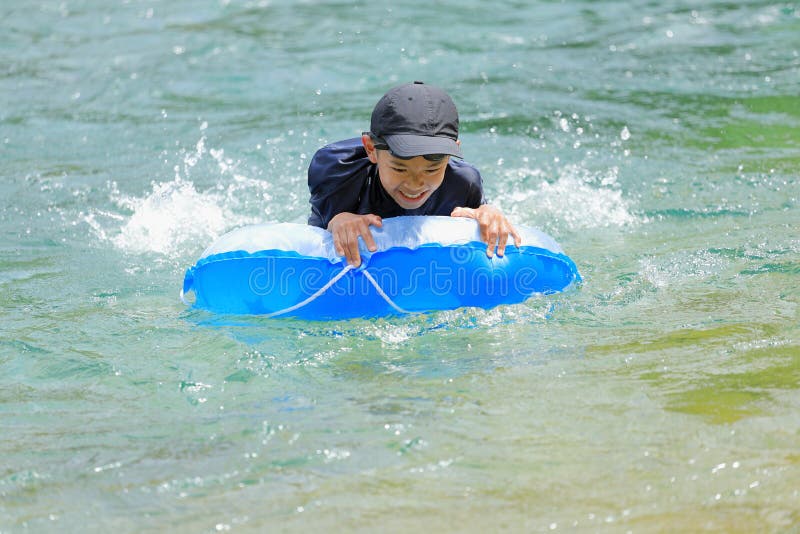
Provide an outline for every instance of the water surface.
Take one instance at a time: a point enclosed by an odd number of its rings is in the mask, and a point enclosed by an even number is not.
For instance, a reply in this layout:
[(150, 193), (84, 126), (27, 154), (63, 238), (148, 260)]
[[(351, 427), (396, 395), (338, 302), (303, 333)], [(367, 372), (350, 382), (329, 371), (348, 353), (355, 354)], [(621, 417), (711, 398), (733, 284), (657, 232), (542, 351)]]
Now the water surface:
[[(376, 2), (27, 0), (0, 6), (0, 397), (0, 531), (379, 531), (792, 532), (800, 522), (800, 320), (800, 212), (798, 208), (800, 156), (800, 6), (790, 2), (407, 2), (391, 8)], [(268, 221), (303, 222), (308, 212), (305, 169), (316, 147), (366, 130), (373, 103), (393, 84), (419, 79), (447, 88), (460, 108), (465, 158), (482, 169), (488, 196), (517, 222), (550, 232), (576, 261), (586, 281), (573, 292), (492, 310), (460, 310), (410, 318), (332, 322), (219, 318), (183, 307), (177, 297), (184, 271), (214, 237), (239, 225)]]

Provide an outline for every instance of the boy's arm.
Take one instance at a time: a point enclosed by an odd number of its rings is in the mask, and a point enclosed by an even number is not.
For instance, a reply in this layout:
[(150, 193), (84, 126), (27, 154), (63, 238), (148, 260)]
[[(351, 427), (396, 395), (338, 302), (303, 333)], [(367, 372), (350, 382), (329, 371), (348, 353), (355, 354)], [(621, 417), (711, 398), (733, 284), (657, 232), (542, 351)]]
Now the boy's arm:
[(360, 138), (336, 142), (322, 148), (315, 153), (308, 168), (308, 183), (310, 194), (311, 213), (308, 220), (310, 225), (326, 228), (335, 215), (341, 212), (353, 211), (357, 210), (359, 196), (366, 179), (370, 163), (361, 144)]
[(487, 204), (484, 194), (482, 178), (477, 168), (467, 162), (456, 160), (451, 160), (450, 165), (452, 173), (452, 179), (455, 183), (465, 184), (466, 192), (460, 202), (464, 203), (452, 210), (451, 216), (471, 218), (478, 220), (482, 241), (487, 244), (487, 256), (492, 257), (496, 247), (498, 256), (504, 255), (509, 233), (513, 238), (516, 246), (521, 246), (521, 238), (516, 230), (499, 209)]
[(521, 237), (513, 226), (498, 208), (487, 204), (483, 204), (476, 208), (462, 207), (457, 207), (451, 212), (451, 216), (456, 217), (463, 217), (476, 219), (479, 225), (482, 241), (487, 244), (487, 256), (491, 258), (496, 247), (499, 258), (504, 256), (505, 250), (508, 240), (509, 234), (513, 237), (515, 246), (519, 247), (521, 244)]
[(330, 144), (317, 151), (309, 165), (308, 178), (310, 193), (311, 214), (308, 221), (312, 225), (327, 229), (332, 235), (337, 254), (344, 256), (349, 264), (357, 267), (361, 262), (358, 246), (358, 238), (360, 235), (371, 252), (377, 249), (374, 239), (369, 229), (370, 225), (381, 227), (381, 218), (373, 214), (361, 215), (354, 213), (358, 208), (359, 199), (368, 177), (370, 163), (360, 137)]

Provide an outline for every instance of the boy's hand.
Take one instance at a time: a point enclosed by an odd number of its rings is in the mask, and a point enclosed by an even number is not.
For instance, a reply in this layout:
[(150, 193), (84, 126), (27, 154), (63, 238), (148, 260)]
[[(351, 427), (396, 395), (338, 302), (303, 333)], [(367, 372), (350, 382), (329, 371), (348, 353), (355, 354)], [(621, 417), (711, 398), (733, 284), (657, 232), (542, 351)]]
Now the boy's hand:
[(368, 250), (372, 252), (378, 250), (369, 226), (382, 227), (382, 217), (372, 214), (359, 215), (347, 212), (342, 212), (333, 217), (330, 221), (327, 228), (332, 235), (335, 248), (337, 254), (345, 257), (348, 263), (354, 267), (358, 267), (361, 263), (357, 237), (361, 236)]
[(500, 210), (490, 205), (485, 204), (476, 209), (463, 207), (457, 207), (451, 212), (451, 216), (456, 217), (464, 217), (478, 220), (482, 241), (487, 244), (487, 256), (491, 258), (496, 246), (498, 257), (504, 256), (505, 250), (509, 235), (513, 236), (515, 246), (519, 247), (521, 244), (521, 237)]

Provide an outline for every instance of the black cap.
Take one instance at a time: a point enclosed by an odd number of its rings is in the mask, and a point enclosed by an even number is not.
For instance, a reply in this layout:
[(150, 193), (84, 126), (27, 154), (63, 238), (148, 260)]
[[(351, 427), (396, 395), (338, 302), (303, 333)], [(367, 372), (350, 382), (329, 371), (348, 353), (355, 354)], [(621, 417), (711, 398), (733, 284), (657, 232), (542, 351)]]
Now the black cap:
[(392, 153), (400, 157), (411, 157), (430, 154), (442, 154), (463, 157), (460, 148), (457, 143), (459, 122), (457, 110), (451, 98), (440, 88), (419, 82), (415, 82), (394, 87), (385, 94), (376, 105), (371, 116), (371, 133), (385, 140)]

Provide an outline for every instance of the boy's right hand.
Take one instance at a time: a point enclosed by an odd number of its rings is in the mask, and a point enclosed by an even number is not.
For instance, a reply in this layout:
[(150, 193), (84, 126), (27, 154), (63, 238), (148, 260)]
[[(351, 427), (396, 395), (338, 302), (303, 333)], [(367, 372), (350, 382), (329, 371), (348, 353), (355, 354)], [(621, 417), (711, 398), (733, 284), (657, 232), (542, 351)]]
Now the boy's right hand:
[(348, 263), (354, 267), (358, 267), (361, 263), (358, 241), (360, 235), (369, 251), (374, 252), (378, 249), (369, 227), (371, 226), (382, 227), (382, 218), (373, 214), (360, 215), (347, 212), (342, 212), (333, 217), (326, 228), (332, 235), (335, 248), (337, 254), (345, 257)]

